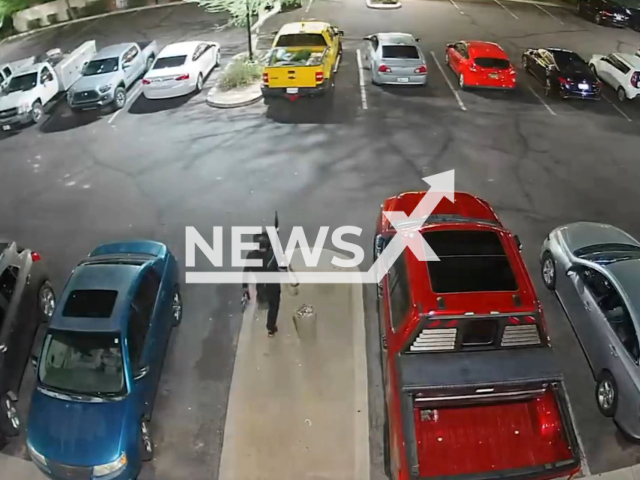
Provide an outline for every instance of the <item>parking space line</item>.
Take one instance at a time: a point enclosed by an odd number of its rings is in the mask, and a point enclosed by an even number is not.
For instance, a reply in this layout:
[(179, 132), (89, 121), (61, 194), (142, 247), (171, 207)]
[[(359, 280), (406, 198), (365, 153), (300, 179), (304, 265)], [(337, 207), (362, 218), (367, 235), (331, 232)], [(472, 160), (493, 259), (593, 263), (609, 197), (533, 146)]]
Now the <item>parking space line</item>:
[(603, 94), (601, 94), (602, 98), (603, 98), (615, 109), (628, 121), (631, 122), (634, 121), (628, 116), (614, 103), (607, 97)]
[(501, 3), (499, 0), (495, 0), (493, 1), (497, 4), (507, 12), (513, 17), (517, 20), (518, 20), (518, 17)]
[(563, 22), (558, 18), (552, 14), (547, 10), (540, 5), (536, 3), (534, 3), (535, 6), (542, 11), (552, 18), (556, 20), (562, 25), (564, 25), (564, 22)]
[(313, 3), (313, 0), (309, 0), (308, 6), (306, 8), (305, 12), (308, 13)]
[(453, 94), (457, 101), (462, 111), (467, 111), (467, 109), (454, 86), (450, 81), (441, 65), (437, 59), (435, 54), (432, 50), (430, 53), (436, 65), (440, 71)]
[(557, 115), (551, 108), (535, 91), (531, 86), (528, 86), (529, 89), (537, 99), (541, 102), (551, 115), (555, 116)]
[(138, 82), (138, 84), (127, 98), (126, 102), (122, 109), (115, 112), (108, 120), (108, 124), (112, 123), (120, 112), (126, 108), (129, 104), (136, 100), (139, 95), (142, 91), (142, 84)]
[(449, 0), (449, 1), (460, 13), (460, 14), (464, 15), (464, 13), (460, 8), (455, 2), (454, 0)]
[(357, 61), (359, 73), (359, 77), (360, 85), (361, 96), (362, 106), (364, 110), (368, 109), (366, 94), (364, 74), (360, 51), (358, 48), (357, 52)]

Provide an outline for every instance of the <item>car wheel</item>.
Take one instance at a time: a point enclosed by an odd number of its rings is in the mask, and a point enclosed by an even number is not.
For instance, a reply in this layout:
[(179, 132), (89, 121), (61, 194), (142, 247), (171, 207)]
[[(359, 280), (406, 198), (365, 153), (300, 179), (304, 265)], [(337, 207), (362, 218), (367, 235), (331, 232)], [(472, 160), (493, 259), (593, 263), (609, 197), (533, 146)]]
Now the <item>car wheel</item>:
[(619, 101), (622, 102), (626, 101), (627, 99), (626, 93), (623, 87), (619, 87), (617, 91), (617, 96)]
[(31, 119), (34, 124), (39, 124), (43, 117), (44, 113), (43, 107), (40, 101), (36, 100), (33, 104), (31, 108), (31, 114), (30, 112)]
[(528, 61), (527, 57), (523, 55), (522, 60), (522, 67), (525, 72), (530, 73), (529, 70)]
[(589, 67), (594, 76), (598, 77), (597, 76), (597, 70), (594, 64), (589, 64)]
[(615, 414), (617, 409), (618, 397), (617, 385), (613, 376), (608, 371), (604, 371), (597, 377), (596, 389), (595, 391), (597, 404), (600, 411), (605, 417), (613, 417)]
[(599, 25), (602, 25), (602, 15), (599, 13), (598, 12), (595, 16), (595, 23)]
[(150, 431), (148, 422), (144, 420), (141, 421), (140, 442), (140, 457), (142, 461), (146, 462), (152, 460), (154, 455), (154, 447)]
[(547, 77), (545, 84), (545, 94), (546, 96), (550, 96), (552, 92), (552, 87), (551, 80), (548, 78)]
[(547, 289), (551, 290), (555, 290), (556, 280), (556, 271), (555, 262), (551, 253), (547, 251), (545, 251), (542, 257), (541, 266), (541, 273), (544, 285)]
[(463, 74), (460, 74), (459, 79), (459, 84), (460, 88), (464, 90), (466, 87), (464, 76)]
[(20, 430), (21, 424), (14, 400), (11, 399), (9, 394), (5, 394), (0, 405), (0, 414), (2, 419), (0, 423), (3, 433), (7, 436), (14, 437), (20, 434)]
[(47, 280), (45, 280), (40, 287), (38, 294), (38, 303), (40, 311), (42, 314), (42, 318), (45, 322), (50, 320), (52, 316), (55, 309), (56, 304), (56, 300), (54, 292), (50, 282)]
[(117, 87), (114, 94), (113, 109), (117, 111), (121, 109), (125, 106), (126, 102), (126, 98), (127, 96), (126, 91), (124, 87)]
[(445, 64), (450, 67), (451, 66), (450, 63), (450, 58), (448, 52), (445, 55)]
[(580, 2), (578, 2), (576, 6), (576, 13), (579, 15), (583, 14), (582, 13), (582, 3)]
[(172, 298), (171, 311), (173, 323), (174, 326), (177, 326), (181, 324), (183, 313), (183, 307), (181, 295), (178, 286), (176, 286), (173, 293)]
[(202, 74), (199, 74), (197, 79), (196, 88), (196, 92), (198, 93), (202, 91), (204, 84), (204, 82)]
[(214, 66), (214, 68), (220, 66), (221, 59), (221, 55), (219, 49), (218, 52), (216, 54), (216, 58)]

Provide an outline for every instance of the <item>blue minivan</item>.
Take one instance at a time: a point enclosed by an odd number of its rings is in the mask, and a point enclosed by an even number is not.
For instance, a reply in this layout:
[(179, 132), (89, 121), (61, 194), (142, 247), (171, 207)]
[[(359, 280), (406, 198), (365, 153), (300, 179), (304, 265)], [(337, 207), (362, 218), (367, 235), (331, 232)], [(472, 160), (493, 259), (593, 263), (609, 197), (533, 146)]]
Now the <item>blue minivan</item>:
[(34, 463), (48, 476), (56, 480), (134, 480), (141, 469), (141, 462), (153, 458), (153, 445), (148, 424), (172, 327), (181, 323), (182, 311), (177, 262), (165, 245), (150, 241), (133, 241), (104, 245), (97, 248), (72, 271), (51, 320), (37, 365), (37, 382), (31, 405), (27, 429), (27, 446)]

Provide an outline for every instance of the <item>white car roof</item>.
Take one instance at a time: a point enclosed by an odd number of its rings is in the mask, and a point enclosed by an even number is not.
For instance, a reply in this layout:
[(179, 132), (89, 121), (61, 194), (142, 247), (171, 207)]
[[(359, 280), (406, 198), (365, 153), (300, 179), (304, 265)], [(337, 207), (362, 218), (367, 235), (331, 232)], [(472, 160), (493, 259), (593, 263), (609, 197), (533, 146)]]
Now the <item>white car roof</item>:
[(173, 56), (186, 55), (188, 56), (194, 53), (198, 45), (205, 43), (201, 41), (191, 41), (189, 42), (183, 42), (171, 44), (164, 47), (158, 56), (158, 58), (171, 57)]
[(415, 45), (416, 43), (415, 39), (412, 34), (397, 32), (390, 32), (386, 33), (378, 33), (377, 35), (380, 41), (384, 45)]
[(633, 68), (640, 69), (640, 57), (634, 54), (618, 53), (614, 54), (617, 56), (633, 67)]

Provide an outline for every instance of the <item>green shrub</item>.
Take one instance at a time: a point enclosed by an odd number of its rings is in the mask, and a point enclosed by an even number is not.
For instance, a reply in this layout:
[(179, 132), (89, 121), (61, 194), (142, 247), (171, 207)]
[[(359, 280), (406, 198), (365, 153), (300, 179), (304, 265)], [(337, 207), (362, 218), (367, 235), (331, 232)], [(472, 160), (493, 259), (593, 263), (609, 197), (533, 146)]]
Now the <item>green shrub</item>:
[(235, 58), (233, 61), (224, 71), (218, 83), (218, 88), (223, 91), (228, 91), (237, 88), (249, 85), (262, 77), (263, 66), (254, 62), (249, 62), (246, 56)]
[(40, 18), (36, 18), (27, 21), (27, 30), (32, 30), (36, 29), (41, 28), (42, 24), (41, 20)]

